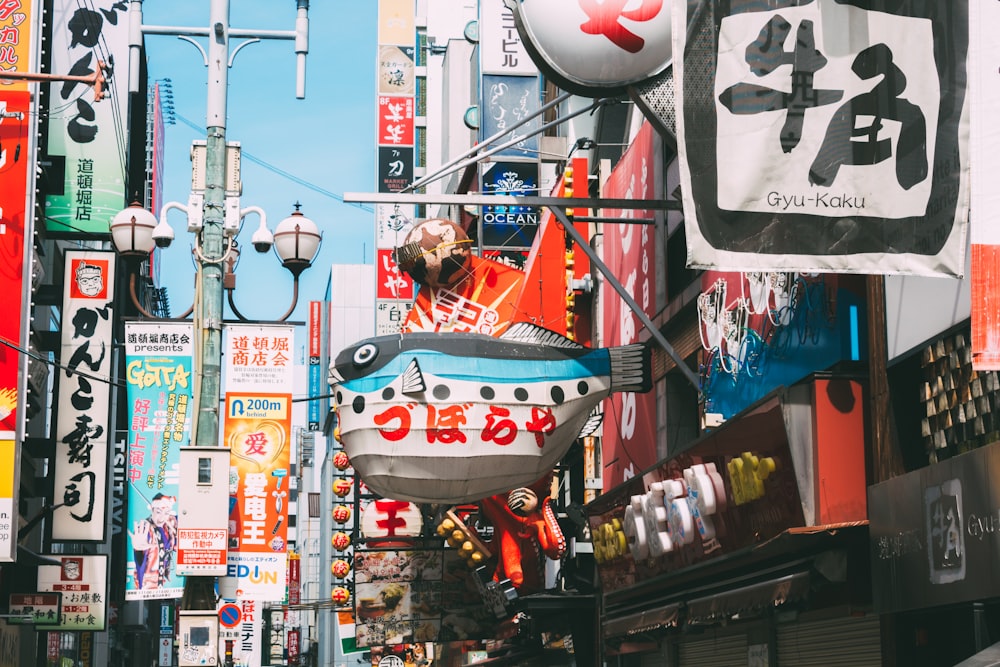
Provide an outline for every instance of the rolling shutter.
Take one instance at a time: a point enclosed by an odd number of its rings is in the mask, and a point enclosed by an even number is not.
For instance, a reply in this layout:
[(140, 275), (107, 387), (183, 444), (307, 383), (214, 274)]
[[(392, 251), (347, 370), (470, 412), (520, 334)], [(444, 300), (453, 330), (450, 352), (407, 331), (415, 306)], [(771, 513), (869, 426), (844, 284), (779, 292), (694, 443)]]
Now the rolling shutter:
[(860, 617), (847, 617), (815, 622), (782, 624), (777, 627), (777, 664), (781, 667), (828, 667), (832, 665), (850, 665), (854, 667), (881, 667), (881, 643), (879, 618), (876, 614)]
[(713, 635), (706, 633), (707, 638), (682, 643), (679, 647), (680, 667), (704, 667), (709, 664), (713, 667), (746, 667), (748, 660), (748, 650), (746, 636), (743, 634)]

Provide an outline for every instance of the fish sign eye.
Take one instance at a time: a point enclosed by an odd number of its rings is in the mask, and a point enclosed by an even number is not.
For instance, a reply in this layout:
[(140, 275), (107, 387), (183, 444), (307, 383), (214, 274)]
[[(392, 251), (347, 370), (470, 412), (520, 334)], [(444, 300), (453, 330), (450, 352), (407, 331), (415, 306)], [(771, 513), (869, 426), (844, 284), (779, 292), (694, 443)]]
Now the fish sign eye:
[(364, 367), (370, 364), (378, 355), (378, 348), (373, 344), (364, 344), (355, 351), (353, 358), (353, 363), (359, 367)]

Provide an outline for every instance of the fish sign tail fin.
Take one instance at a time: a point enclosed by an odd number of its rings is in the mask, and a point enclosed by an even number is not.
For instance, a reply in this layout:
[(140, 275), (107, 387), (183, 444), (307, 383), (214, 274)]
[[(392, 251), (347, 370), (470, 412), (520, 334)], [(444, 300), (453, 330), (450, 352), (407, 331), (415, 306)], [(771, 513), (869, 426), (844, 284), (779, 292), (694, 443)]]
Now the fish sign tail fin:
[(611, 369), (611, 392), (648, 392), (652, 387), (652, 356), (651, 349), (642, 343), (609, 348)]

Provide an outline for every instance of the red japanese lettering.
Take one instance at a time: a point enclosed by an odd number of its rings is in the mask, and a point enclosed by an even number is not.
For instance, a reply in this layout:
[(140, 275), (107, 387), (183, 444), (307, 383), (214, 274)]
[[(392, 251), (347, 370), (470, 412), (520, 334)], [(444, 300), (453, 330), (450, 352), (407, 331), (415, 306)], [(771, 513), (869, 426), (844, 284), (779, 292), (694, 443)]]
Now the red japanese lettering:
[(638, 8), (627, 10), (623, 9), (630, 0), (579, 0), (579, 4), (589, 19), (579, 27), (586, 34), (598, 35), (603, 34), (614, 44), (631, 53), (638, 53), (644, 46), (645, 41), (638, 35), (632, 32), (619, 22), (621, 18), (641, 22), (648, 21), (656, 17), (663, 7), (663, 0), (643, 0)]
[(556, 421), (551, 409), (547, 408), (533, 407), (531, 420), (526, 423), (526, 429), (530, 432), (534, 433), (537, 446), (541, 449), (544, 445), (544, 435), (551, 433), (556, 429)]
[(510, 410), (499, 406), (489, 405), (489, 412), (486, 416), (487, 424), (483, 430), (481, 438), (485, 441), (492, 441), (499, 445), (508, 445), (513, 442), (516, 437), (518, 429), (516, 424), (510, 417)]
[(255, 432), (247, 435), (245, 442), (246, 448), (245, 455), (249, 456), (254, 455), (258, 455), (262, 456), (266, 455), (265, 445), (267, 444), (267, 440), (266, 435), (262, 432)]
[(437, 409), (432, 405), (428, 405), (427, 428), (427, 440), (429, 444), (438, 441), (445, 443), (452, 443), (457, 441), (463, 443), (467, 441), (465, 434), (461, 432), (461, 428), (467, 421), (464, 412), (464, 406), (457, 405), (444, 407)]
[(411, 425), (411, 415), (407, 408), (403, 406), (392, 406), (383, 412), (374, 416), (373, 420), (376, 425), (381, 427), (398, 420), (399, 424), (396, 428), (380, 428), (380, 432), (385, 439), (395, 442), (401, 440), (406, 437), (409, 433)]

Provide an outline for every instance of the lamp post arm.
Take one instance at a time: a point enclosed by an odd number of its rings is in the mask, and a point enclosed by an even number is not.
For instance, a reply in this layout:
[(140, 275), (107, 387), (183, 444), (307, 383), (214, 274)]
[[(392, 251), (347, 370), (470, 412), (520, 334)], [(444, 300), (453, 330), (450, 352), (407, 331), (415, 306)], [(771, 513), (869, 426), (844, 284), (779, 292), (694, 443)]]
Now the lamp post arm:
[[(275, 321), (280, 322), (285, 322), (292, 314), (296, 308), (299, 294), (299, 274), (293, 274), (293, 288), (292, 303), (284, 315)], [(241, 321), (246, 322), (251, 320), (241, 313), (235, 304), (235, 300), (233, 295), (234, 289), (227, 289), (228, 303), (235, 316)]]

